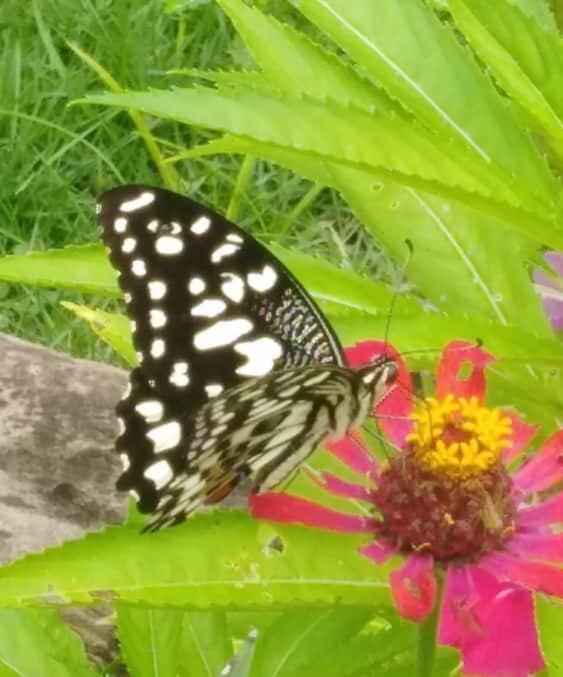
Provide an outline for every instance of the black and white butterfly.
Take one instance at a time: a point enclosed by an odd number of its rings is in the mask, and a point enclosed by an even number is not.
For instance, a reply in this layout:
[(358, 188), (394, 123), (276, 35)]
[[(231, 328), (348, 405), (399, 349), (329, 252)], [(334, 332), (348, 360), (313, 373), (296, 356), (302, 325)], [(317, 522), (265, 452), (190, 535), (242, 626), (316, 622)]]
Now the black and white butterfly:
[(360, 426), (397, 376), (396, 364), (384, 355), (361, 369), (346, 368), (339, 340), (312, 299), (285, 266), (256, 240), (215, 212), (177, 193), (141, 185), (126, 185), (103, 194), (98, 210), (103, 237), (123, 290), (139, 364), (131, 373), (129, 389), (116, 408), (121, 430), (115, 444), (125, 466), (117, 487), (135, 494), (140, 511), (155, 513), (149, 530), (180, 522), (200, 505), (218, 501), (249, 475), (254, 478), (253, 491), (263, 491), (283, 483), (325, 439), (343, 437), (350, 427)]

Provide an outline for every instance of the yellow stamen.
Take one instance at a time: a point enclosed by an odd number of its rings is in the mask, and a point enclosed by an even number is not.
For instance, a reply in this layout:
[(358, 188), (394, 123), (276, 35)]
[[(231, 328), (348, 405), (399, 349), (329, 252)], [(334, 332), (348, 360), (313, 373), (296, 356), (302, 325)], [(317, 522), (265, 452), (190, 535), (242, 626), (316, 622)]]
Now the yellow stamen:
[(415, 424), (413, 431), (407, 438), (419, 466), (426, 471), (460, 480), (465, 480), (483, 474), (499, 462), (503, 450), (511, 446), (512, 423), (509, 417), (504, 416), (500, 410), (483, 407), (477, 397), (465, 398), (457, 398), (450, 394), (441, 400), (430, 397), (425, 399), (424, 403), (415, 410), (411, 417)]

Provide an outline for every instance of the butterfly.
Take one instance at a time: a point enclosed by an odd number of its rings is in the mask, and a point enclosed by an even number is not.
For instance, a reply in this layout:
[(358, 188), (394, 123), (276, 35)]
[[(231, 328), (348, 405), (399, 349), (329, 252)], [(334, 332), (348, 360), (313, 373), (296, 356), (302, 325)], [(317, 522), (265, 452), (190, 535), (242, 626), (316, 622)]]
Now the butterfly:
[(346, 367), (339, 339), (316, 304), (289, 270), (259, 242), (220, 215), (189, 198), (167, 190), (141, 185), (124, 185), (104, 193), (97, 208), (102, 236), (123, 292), (139, 364), (130, 373), (128, 390), (116, 408), (120, 430), (116, 443), (124, 468), (117, 489), (128, 490), (136, 497), (140, 511), (154, 514), (146, 530), (154, 530), (181, 522), (199, 506), (220, 501), (243, 479), (253, 477), (253, 492), (265, 491), (286, 482), (322, 441), (343, 437), (350, 428), (360, 426), (398, 376), (395, 361), (383, 355), (357, 370)]

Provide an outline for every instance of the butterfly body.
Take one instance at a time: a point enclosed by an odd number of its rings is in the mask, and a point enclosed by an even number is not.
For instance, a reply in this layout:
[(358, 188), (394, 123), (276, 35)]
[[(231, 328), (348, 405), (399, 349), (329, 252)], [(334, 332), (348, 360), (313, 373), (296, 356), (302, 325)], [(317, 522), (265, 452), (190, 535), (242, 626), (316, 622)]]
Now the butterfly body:
[(269, 489), (285, 481), (324, 439), (342, 437), (350, 428), (361, 424), (394, 377), (394, 363), (385, 357), (357, 371), (345, 367), (341, 345), (321, 312), (292, 274), (262, 245), (221, 216), (181, 195), (148, 186), (123, 186), (103, 195), (99, 211), (103, 238), (116, 269), (132, 323), (132, 335), (139, 362), (130, 377), (130, 387), (116, 409), (122, 428), (116, 444), (125, 466), (117, 487), (135, 492), (141, 511), (156, 513), (150, 529), (178, 522), (200, 505), (223, 496), (244, 477), (253, 475), (255, 492)]

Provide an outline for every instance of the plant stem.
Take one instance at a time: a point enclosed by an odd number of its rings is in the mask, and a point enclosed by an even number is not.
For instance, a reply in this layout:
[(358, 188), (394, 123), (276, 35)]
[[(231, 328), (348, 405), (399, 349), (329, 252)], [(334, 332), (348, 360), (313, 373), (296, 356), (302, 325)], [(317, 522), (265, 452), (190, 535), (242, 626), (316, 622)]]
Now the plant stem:
[(279, 233), (285, 235), (292, 227), (302, 212), (311, 205), (320, 193), (324, 190), (326, 186), (320, 183), (314, 183), (307, 192), (300, 200), (291, 212), (287, 215), (279, 229)]
[(436, 600), (434, 608), (429, 616), (424, 622), (420, 624), (418, 629), (417, 650), (417, 658), (416, 677), (431, 677), (433, 673), (436, 649), (436, 644), (438, 625), (441, 611), (443, 588), (443, 577), (440, 572), (436, 572), (437, 589)]
[(230, 200), (226, 214), (228, 220), (235, 221), (238, 215), (241, 199), (246, 189), (255, 165), (255, 158), (250, 155), (246, 155), (241, 165), (237, 179)]

